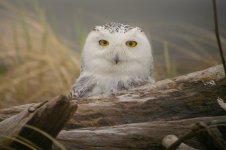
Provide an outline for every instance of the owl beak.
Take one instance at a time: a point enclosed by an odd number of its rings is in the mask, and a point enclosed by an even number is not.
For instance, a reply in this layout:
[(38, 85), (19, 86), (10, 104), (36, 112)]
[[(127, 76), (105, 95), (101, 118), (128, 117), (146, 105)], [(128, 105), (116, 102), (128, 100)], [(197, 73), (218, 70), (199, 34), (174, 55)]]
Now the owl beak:
[(119, 57), (117, 53), (114, 58), (115, 64), (118, 64), (119, 60)]

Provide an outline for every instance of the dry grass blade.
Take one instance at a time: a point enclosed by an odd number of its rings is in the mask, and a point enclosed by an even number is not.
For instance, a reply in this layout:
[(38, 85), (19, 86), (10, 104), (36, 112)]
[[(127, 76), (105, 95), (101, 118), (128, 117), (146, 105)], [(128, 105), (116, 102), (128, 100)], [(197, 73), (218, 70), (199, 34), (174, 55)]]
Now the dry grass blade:
[[(1, 98), (0, 107), (4, 107), (10, 105), (14, 105), (24, 103), (26, 99), (32, 98), (31, 102), (42, 97), (49, 98), (59, 94), (59, 93), (66, 94), (79, 72), (80, 65), (79, 60), (79, 54), (78, 54), (61, 42), (46, 21), (44, 13), (40, 11), (36, 19), (30, 16), (24, 10), (13, 5), (6, 1), (1, 1), (1, 5), (7, 10), (5, 14), (9, 16), (7, 20), (3, 21), (4, 23), (0, 25), (4, 30), (0, 36), (0, 41), (2, 43), (0, 50), (0, 68), (5, 65), (5, 72), (1, 75), (0, 73), (0, 100)], [(3, 36), (8, 38), (1, 38)], [(35, 9), (39, 11), (39, 8)]]
[(66, 150), (64, 147), (64, 146), (51, 136), (45, 132), (33, 126), (27, 125), (26, 124), (26, 128), (28, 128), (38, 132), (39, 133), (43, 135), (47, 138), (53, 142), (53, 144), (59, 148), (61, 149), (59, 150)]
[[(32, 150), (38, 150), (29, 144), (19, 139), (7, 136), (1, 135), (0, 134), (0, 138), (5, 139), (9, 139), (13, 141), (15, 141), (31, 149)], [(12, 148), (11, 147), (11, 149), (12, 149)]]
[(226, 74), (226, 64), (223, 51), (220, 37), (218, 23), (217, 11), (216, 0), (212, 0), (213, 4), (214, 19), (215, 29), (215, 33), (217, 41), (218, 47), (220, 52), (221, 60), (224, 68), (225, 76)]

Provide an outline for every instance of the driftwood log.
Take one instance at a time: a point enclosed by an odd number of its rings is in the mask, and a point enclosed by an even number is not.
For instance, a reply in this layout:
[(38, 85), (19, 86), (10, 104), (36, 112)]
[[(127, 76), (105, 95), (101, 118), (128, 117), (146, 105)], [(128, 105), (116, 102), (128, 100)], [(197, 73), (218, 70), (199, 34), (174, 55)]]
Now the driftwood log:
[[(150, 121), (156, 121), (184, 119), (188, 118), (201, 117), (224, 115), (225, 111), (218, 106), (217, 99), (220, 98), (226, 101), (226, 79), (223, 71), (223, 67), (221, 65), (212, 67), (205, 70), (196, 72), (181, 76), (172, 79), (168, 79), (156, 82), (154, 85), (148, 85), (126, 91), (124, 91), (106, 96), (94, 97), (87, 99), (74, 100), (78, 102), (78, 107), (77, 111), (66, 125), (65, 128), (71, 129), (85, 127), (94, 127), (116, 125), (130, 123), (136, 123)], [(0, 110), (0, 120), (3, 120), (27, 108), (32, 104), (28, 104), (26, 105), (18, 106)]]
[[(192, 125), (200, 121), (207, 122), (215, 120), (221, 120), (226, 118), (226, 116), (221, 116), (217, 117), (205, 117), (189, 119), (173, 121), (159, 121), (140, 123), (136, 123), (121, 125), (105, 127), (97, 127), (77, 129), (66, 131), (65, 130), (61, 131), (57, 138), (64, 146), (65, 144), (66, 149), (73, 150), (82, 150), (80, 149), (95, 150), (99, 149), (108, 150), (142, 150), (164, 150), (161, 144), (162, 140), (165, 136), (170, 134), (174, 134), (180, 137), (190, 131)], [(197, 143), (199, 142), (192, 140), (194, 141), (188, 141), (189, 145), (195, 147), (204, 148)]]
[[(52, 145), (54, 141), (53, 138), (55, 138), (61, 130), (65, 123), (74, 112), (77, 108), (77, 105), (70, 101), (69, 102), (65, 96), (59, 96), (50, 101), (45, 101), (39, 104), (33, 105), (24, 110), (20, 113), (5, 120), (0, 123), (0, 149), (12, 149), (21, 150), (40, 149), (47, 150), (51, 149)], [(46, 137), (46, 132), (48, 134)]]
[[(210, 121), (213, 119), (222, 119), (226, 113), (217, 103), (217, 99), (221, 99), (226, 100), (226, 79), (223, 71), (223, 67), (220, 65), (196, 72), (170, 79), (159, 81), (152, 85), (147, 85), (129, 90), (102, 96), (83, 99), (71, 100), (77, 102), (78, 106), (77, 111), (65, 125), (65, 130), (61, 131), (57, 138), (61, 142), (70, 150), (79, 149), (148, 149), (157, 150), (162, 149), (160, 140), (167, 134), (175, 134), (179, 136), (189, 130), (189, 126), (193, 123), (201, 121)], [(0, 120), (3, 120), (12, 116), (28, 108), (33, 104), (22, 105), (0, 110)]]

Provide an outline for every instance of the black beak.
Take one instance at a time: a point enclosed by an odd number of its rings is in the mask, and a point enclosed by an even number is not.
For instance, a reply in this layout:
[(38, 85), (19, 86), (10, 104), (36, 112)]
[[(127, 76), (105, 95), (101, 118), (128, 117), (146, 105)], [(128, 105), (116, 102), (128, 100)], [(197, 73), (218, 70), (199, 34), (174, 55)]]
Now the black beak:
[(119, 60), (119, 57), (117, 53), (114, 58), (115, 63), (118, 64)]

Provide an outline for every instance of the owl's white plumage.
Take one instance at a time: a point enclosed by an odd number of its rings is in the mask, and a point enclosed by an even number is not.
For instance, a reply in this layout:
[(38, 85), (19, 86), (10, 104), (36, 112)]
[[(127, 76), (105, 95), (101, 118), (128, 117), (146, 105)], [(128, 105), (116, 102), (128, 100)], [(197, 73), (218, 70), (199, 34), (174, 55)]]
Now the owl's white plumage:
[[(128, 25), (124, 25), (119, 23), (110, 23), (102, 26), (96, 26), (94, 30), (90, 32), (87, 38), (82, 52), (81, 61), (81, 67), (80, 76), (72, 87), (70, 92), (69, 97), (79, 97), (99, 95), (126, 89), (148, 83), (153, 83), (153, 80), (151, 76), (152, 72), (153, 64), (153, 60), (151, 47), (148, 39), (145, 34), (140, 28), (136, 27), (132, 27)], [(126, 43), (129, 41), (134, 41), (138, 44), (134, 47), (129, 47)], [(104, 46), (100, 45), (100, 40), (108, 41), (108, 45)]]

